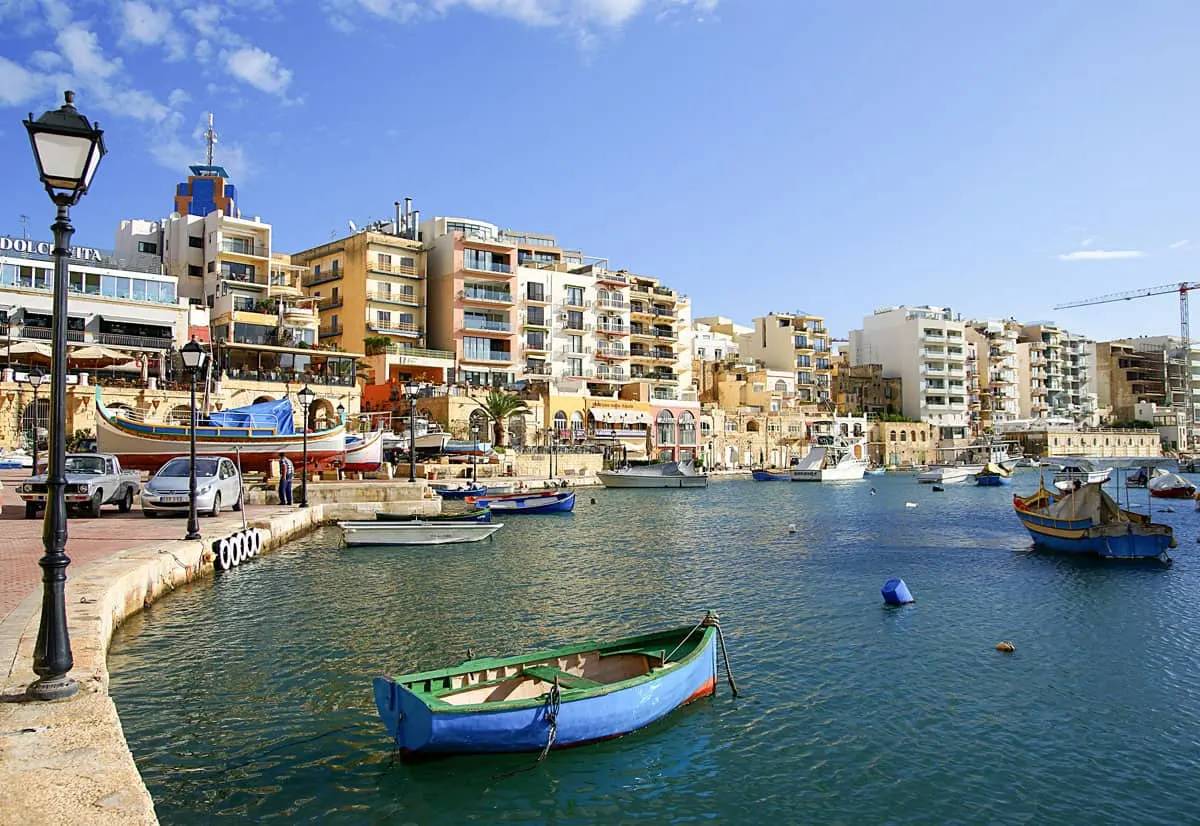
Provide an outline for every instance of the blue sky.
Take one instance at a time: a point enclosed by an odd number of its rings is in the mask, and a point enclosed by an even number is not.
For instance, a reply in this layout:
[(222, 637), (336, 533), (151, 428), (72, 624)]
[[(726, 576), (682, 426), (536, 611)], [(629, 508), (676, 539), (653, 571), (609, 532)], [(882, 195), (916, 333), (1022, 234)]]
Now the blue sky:
[(723, 314), (743, 322), (771, 310), (821, 313), (840, 337), (876, 308), (900, 303), (948, 305), (965, 316), (1049, 319), (1096, 338), (1179, 332), (1176, 295), (1055, 312), (1055, 303), (1199, 278), (1200, 3), (1171, 0), (1142, 4), (1104, 0), (987, 4), (954, 0), (542, 0), (164, 0), (0, 0), (0, 151), (6, 173), (0, 233), (19, 234), (24, 213), (34, 237), (47, 237), (52, 210), (38, 185), (20, 118), (57, 105), (63, 88), (75, 88), (79, 108), (103, 126), (110, 150), (90, 193), (74, 211), (78, 243), (109, 247), (120, 218), (164, 216), (188, 163), (201, 159), (205, 113), (214, 110), (221, 139), (216, 157), (236, 178), (243, 212), (274, 224), (276, 248), (288, 252), (325, 242), (348, 223), (389, 217), (393, 200), (411, 195), (424, 216), (450, 214), (487, 219), (509, 228), (556, 234), (562, 243), (664, 281), (693, 296), (696, 315)]

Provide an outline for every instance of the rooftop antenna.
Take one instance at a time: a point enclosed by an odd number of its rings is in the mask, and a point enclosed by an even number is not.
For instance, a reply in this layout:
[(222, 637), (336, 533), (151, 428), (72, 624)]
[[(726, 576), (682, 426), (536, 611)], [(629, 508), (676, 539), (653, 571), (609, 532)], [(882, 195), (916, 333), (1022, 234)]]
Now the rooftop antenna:
[(358, 233), (358, 228), (353, 220), (348, 220), (348, 225), (351, 233)]
[(217, 141), (217, 134), (214, 129), (214, 117), (212, 111), (208, 115), (208, 127), (204, 134), (206, 142), (206, 165), (212, 167), (214, 162), (214, 148)]
[(28, 228), (29, 216), (24, 214), (20, 214), (19, 218), (22, 228), (22, 235), (25, 240), (29, 240)]

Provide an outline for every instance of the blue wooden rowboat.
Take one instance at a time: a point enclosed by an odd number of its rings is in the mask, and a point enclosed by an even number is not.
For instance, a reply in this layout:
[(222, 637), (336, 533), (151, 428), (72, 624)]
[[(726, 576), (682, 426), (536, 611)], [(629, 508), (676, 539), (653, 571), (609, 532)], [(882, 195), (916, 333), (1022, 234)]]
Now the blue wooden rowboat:
[(453, 668), (373, 679), (376, 708), (401, 754), (539, 751), (616, 737), (644, 727), (686, 703), (714, 693), (716, 680), (716, 641), (719, 628), (711, 614), (696, 625), (621, 639), (607, 644), (588, 642), (521, 656), (473, 659)]
[(1170, 526), (1151, 522), (1148, 515), (1122, 509), (1102, 488), (1102, 482), (1084, 484), (1065, 492), (1048, 490), (1042, 483), (1034, 494), (1024, 497), (1017, 495), (1013, 497), (1013, 506), (1017, 516), (1030, 533), (1036, 545), (1055, 551), (1097, 555), (1104, 558), (1148, 559), (1153, 557), (1168, 563), (1167, 550), (1177, 545)]
[(538, 492), (522, 496), (480, 497), (468, 497), (467, 502), (505, 515), (512, 514), (540, 514), (572, 511), (575, 503), (575, 494), (572, 490), (565, 492)]
[(376, 521), (384, 521), (407, 522), (413, 521), (436, 522), (455, 521), (492, 522), (492, 515), (490, 510), (486, 508), (478, 508), (462, 513), (444, 513), (433, 515), (411, 514), (402, 514), (376, 511)]
[(754, 481), (790, 481), (791, 477), (790, 470), (776, 470), (756, 469), (752, 471), (752, 476)]

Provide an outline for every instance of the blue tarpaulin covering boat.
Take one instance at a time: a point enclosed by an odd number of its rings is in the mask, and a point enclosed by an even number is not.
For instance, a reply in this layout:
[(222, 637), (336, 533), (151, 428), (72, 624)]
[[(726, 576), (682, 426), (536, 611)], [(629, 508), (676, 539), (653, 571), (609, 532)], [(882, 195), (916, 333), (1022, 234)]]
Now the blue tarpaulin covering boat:
[(521, 656), (475, 659), (447, 669), (373, 680), (376, 707), (400, 753), (467, 753), (535, 751), (602, 740), (631, 732), (659, 719), (680, 706), (714, 692), (716, 680), (716, 643), (719, 627), (706, 621), (666, 631), (631, 637), (604, 644), (588, 642)]
[(264, 402), (243, 407), (209, 413), (208, 420), (214, 427), (259, 428), (272, 428), (279, 437), (295, 433), (292, 406), (287, 398), (276, 401)]

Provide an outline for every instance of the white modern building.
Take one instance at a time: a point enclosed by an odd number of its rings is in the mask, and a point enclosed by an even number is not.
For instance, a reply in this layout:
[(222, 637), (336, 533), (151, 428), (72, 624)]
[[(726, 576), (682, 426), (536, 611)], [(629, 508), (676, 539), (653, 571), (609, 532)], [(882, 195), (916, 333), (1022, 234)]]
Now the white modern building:
[[(73, 351), (88, 345), (102, 345), (115, 353), (123, 353), (143, 370), (179, 343), (187, 341), (188, 308), (178, 295), (176, 279), (166, 273), (155, 255), (120, 255), (94, 248), (78, 247), (72, 249), (68, 279), (67, 340)], [(11, 359), (12, 348), (23, 342), (50, 344), (53, 309), (53, 273), (52, 244), (48, 241), (0, 238), (0, 326)], [(17, 347), (18, 351), (25, 349), (37, 354), (37, 347)]]
[(898, 306), (880, 309), (863, 320), (863, 329), (850, 331), (850, 365), (882, 364), (884, 377), (899, 377), (902, 381), (902, 412), (905, 416), (939, 426), (941, 439), (960, 439), (969, 435), (969, 420), (966, 324), (946, 307), (920, 306)]

